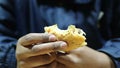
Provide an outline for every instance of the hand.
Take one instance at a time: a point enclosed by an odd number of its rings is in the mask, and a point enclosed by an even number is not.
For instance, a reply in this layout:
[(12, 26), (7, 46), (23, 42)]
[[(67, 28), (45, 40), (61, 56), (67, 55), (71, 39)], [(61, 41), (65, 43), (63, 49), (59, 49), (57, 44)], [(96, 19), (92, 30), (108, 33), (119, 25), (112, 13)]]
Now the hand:
[(110, 58), (105, 54), (92, 49), (86, 46), (83, 47), (81, 47), (70, 52), (68, 53), (70, 54), (59, 56), (57, 57), (56, 60), (59, 64), (58, 65), (62, 64), (60, 65), (65, 66), (61, 68), (114, 68), (114, 65)]
[(43, 33), (30, 33), (32, 34), (28, 34), (22, 37), (18, 40), (16, 51), (17, 65), (18, 68), (30, 68), (37, 67), (41, 66), (41, 67), (45, 65), (46, 68), (48, 64), (52, 64), (53, 66), (53, 63), (52, 63), (55, 59), (56, 58), (56, 54), (55, 51), (64, 49), (66, 45), (66, 43), (62, 41), (56, 41), (56, 37), (54, 35)]

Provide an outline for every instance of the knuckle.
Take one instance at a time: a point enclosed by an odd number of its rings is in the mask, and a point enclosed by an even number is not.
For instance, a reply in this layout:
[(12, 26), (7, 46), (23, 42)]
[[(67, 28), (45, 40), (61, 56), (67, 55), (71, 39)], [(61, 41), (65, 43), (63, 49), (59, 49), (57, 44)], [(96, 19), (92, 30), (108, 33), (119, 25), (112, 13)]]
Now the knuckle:
[(27, 41), (32, 40), (33, 36), (34, 38), (34, 33), (30, 33), (26, 35), (22, 38), (25, 40), (29, 40)]
[(52, 50), (55, 51), (59, 50), (60, 49), (60, 45), (62, 42), (60, 40), (59, 42), (55, 42), (53, 45), (53, 46)]
[(55, 51), (59, 49), (59, 46), (54, 44), (52, 50)]
[(30, 34), (30, 35), (23, 36), (25, 37), (23, 39), (28, 41), (32, 40), (33, 37), (34, 36)]
[(41, 34), (40, 38), (44, 41), (47, 40), (49, 40), (49, 36), (51, 35), (47, 34)]
[(19, 43), (22, 45), (27, 45), (27, 43), (32, 42), (34, 37), (34, 35), (35, 34), (31, 33), (29, 34), (28, 34), (22, 37), (18, 40), (18, 44)]
[(22, 42), (25, 40), (29, 40), (33, 34), (29, 34), (25, 35), (18, 39), (20, 40), (17, 41)]

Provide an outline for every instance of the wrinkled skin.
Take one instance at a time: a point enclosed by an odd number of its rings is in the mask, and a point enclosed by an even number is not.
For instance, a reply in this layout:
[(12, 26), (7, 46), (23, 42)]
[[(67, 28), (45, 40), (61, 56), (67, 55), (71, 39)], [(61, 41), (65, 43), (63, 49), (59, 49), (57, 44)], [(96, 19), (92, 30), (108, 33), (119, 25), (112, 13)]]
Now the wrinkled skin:
[(101, 52), (99, 52), (95, 50), (93, 50), (93, 49), (86, 46), (75, 49), (71, 51), (66, 54), (62, 54), (57, 52), (64, 49), (66, 49), (68, 47), (66, 42), (62, 41), (57, 41), (55, 36), (50, 34), (42, 33), (31, 33), (29, 34), (28, 34), (22, 37), (18, 40), (16, 51), (17, 64), (17, 68), (114, 68), (114, 65), (110, 58), (105, 54)]

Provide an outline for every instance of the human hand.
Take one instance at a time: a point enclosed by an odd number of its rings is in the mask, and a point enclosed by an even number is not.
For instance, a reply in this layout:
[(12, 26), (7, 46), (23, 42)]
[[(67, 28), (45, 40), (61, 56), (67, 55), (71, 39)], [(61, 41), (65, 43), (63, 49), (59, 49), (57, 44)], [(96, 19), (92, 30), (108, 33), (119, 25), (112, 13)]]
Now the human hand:
[(30, 33), (32, 34), (28, 34), (22, 37), (18, 40), (16, 51), (17, 64), (17, 68), (33, 68), (45, 65), (47, 66), (47, 64), (50, 64), (54, 59), (55, 61), (56, 56), (55, 51), (64, 49), (66, 47), (66, 43), (62, 41), (56, 41), (56, 39), (54, 35), (43, 33)]
[[(70, 53), (65, 55), (59, 56), (57, 56), (56, 60), (61, 67), (62, 64), (62, 68), (114, 68), (114, 65), (110, 58), (105, 54), (101, 52), (99, 52), (90, 48), (86, 46), (82, 47), (81, 47), (72, 51), (68, 52)], [(59, 68), (59, 66), (56, 67)]]

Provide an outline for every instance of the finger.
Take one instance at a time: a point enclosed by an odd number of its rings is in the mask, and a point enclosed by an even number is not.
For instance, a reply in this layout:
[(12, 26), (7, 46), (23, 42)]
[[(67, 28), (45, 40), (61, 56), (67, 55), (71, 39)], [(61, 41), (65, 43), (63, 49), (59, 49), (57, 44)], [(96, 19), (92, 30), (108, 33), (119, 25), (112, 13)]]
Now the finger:
[(55, 68), (69, 68), (71, 67), (66, 67), (64, 64), (57, 62), (57, 67)]
[(45, 65), (43, 66), (33, 67), (36, 68), (49, 68), (47, 67), (49, 66)]
[(48, 66), (39, 66), (37, 67), (33, 67), (36, 68), (48, 68)]
[[(97, 52), (95, 50), (90, 48), (91, 47), (85, 46), (81, 47), (80, 47), (76, 49), (69, 51), (70, 54), (73, 54), (82, 58), (83, 57), (86, 55), (90, 54), (92, 52), (93, 53)], [(86, 57), (88, 57), (87, 55)], [(92, 57), (92, 54), (91, 55)]]
[(18, 45), (17, 47), (16, 54), (17, 60), (19, 60), (27, 58), (31, 56), (34, 56), (46, 54), (57, 51), (66, 49), (67, 48), (67, 44), (65, 42), (61, 41), (56, 41), (57, 42), (42, 43), (44, 44), (35, 45), (31, 48), (33, 49), (26, 48), (22, 46)]
[(70, 64), (71, 59), (70, 58), (67, 54), (66, 56), (61, 56), (59, 58), (58, 56), (56, 60), (60, 63), (62, 63), (66, 65), (66, 64)]
[(32, 54), (32, 51), (28, 48), (26, 48), (18, 44), (17, 43), (16, 52), (16, 57), (18, 61), (19, 61), (28, 57)]
[(21, 61), (20, 64), (21, 67), (27, 68), (31, 68), (40, 66), (45, 67), (44, 65), (51, 63), (55, 58), (56, 57), (54, 53), (53, 53), (50, 55), (46, 54), (41, 56), (33, 56)]
[(46, 33), (31, 33), (29, 34), (28, 34), (24, 36), (19, 39), (19, 43), (24, 46), (26, 46), (38, 43), (47, 42), (56, 40), (56, 37), (54, 35)]
[(49, 66), (48, 68), (57, 68), (57, 62), (55, 61), (53, 61)]
[(44, 65), (41, 65), (37, 67), (33, 67), (36, 68), (57, 68), (56, 64), (57, 66), (57, 62), (53, 61), (52, 63)]
[(37, 52), (45, 54), (45, 53), (56, 52), (56, 51), (63, 50), (67, 48), (67, 43), (66, 43), (62, 41), (58, 41), (54, 42), (46, 43), (42, 44), (33, 46), (32, 49), (33, 52)]
[(70, 55), (59, 56), (56, 58), (56, 62), (57, 61), (62, 64), (63, 64), (68, 67), (75, 68), (73, 67), (77, 65), (74, 65), (81, 61), (80, 58), (77, 57), (77, 56), (69, 54)]

